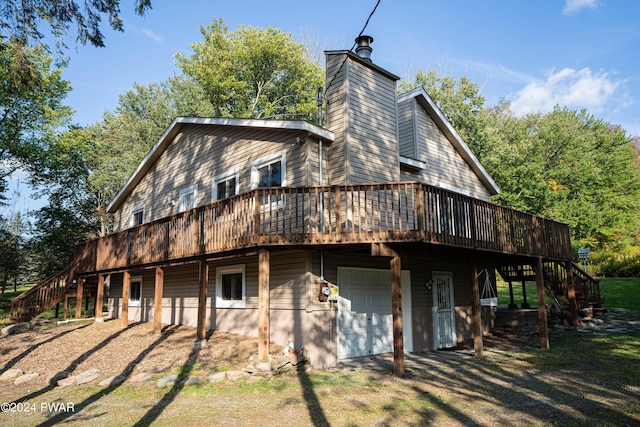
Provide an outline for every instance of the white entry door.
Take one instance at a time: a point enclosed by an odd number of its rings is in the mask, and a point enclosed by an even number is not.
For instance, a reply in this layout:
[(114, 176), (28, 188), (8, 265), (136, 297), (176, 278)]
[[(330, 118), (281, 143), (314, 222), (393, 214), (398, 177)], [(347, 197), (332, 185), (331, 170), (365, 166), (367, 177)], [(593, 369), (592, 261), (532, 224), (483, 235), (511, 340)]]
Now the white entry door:
[[(338, 267), (339, 298), (338, 307), (338, 359), (343, 359), (384, 353), (393, 352), (393, 329), (391, 291), (391, 275), (389, 270), (354, 268), (344, 268)], [(412, 351), (412, 337), (411, 306), (405, 302), (411, 300), (410, 277), (410, 271), (402, 271), (401, 276), (403, 299), (403, 325), (405, 350)]]
[(451, 272), (433, 272), (433, 319), (435, 343), (435, 349), (453, 347), (457, 345), (455, 322), (455, 308), (454, 299), (453, 276)]

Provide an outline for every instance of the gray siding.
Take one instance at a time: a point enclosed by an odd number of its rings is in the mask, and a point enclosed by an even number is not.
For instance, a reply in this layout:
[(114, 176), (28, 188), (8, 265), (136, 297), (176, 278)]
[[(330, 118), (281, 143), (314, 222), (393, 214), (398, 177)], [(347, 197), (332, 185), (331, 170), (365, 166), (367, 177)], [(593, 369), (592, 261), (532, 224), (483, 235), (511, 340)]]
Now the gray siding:
[(326, 72), (327, 80), (326, 99), (327, 97), (326, 112), (326, 123), (327, 129), (334, 133), (334, 141), (326, 151), (326, 157), (328, 165), (327, 174), (327, 180), (326, 184), (332, 185), (339, 184), (343, 184), (347, 182), (346, 162), (345, 131), (348, 124), (346, 111), (347, 107), (346, 90), (345, 67), (341, 65), (345, 58), (346, 55), (327, 55)]
[(416, 104), (415, 99), (408, 99), (398, 104), (398, 123), (399, 145), (399, 155), (414, 159), (417, 159), (417, 135), (415, 115)]
[(239, 192), (250, 190), (251, 181), (251, 163), (264, 157), (278, 152), (282, 150), (286, 150), (286, 182), (288, 186), (309, 184), (309, 175), (307, 169), (307, 154), (310, 146), (317, 146), (317, 142), (309, 139), (303, 147), (290, 145), (296, 136), (306, 137), (299, 132), (231, 127), (216, 127), (204, 125), (192, 125), (187, 127), (183, 133), (179, 134), (115, 213), (114, 231), (118, 231), (129, 227), (130, 212), (137, 206), (144, 205), (146, 223), (178, 212), (178, 195), (180, 190), (193, 185), (198, 185), (197, 205), (202, 205), (210, 202), (212, 198), (212, 177), (237, 168), (239, 172)]
[[(407, 156), (426, 163), (426, 170), (415, 171), (401, 170), (400, 180), (418, 181), (452, 190), (481, 200), (490, 201), (490, 192), (471, 168), (436, 125), (421, 106), (416, 103), (414, 98), (401, 103), (399, 117), (413, 116), (415, 132), (407, 132), (408, 125), (404, 125), (405, 131), (401, 132), (400, 146), (405, 148), (415, 144), (417, 150), (415, 157), (403, 154)], [(409, 141), (410, 137), (415, 137), (415, 141)]]
[(376, 67), (345, 53), (327, 55), (327, 80), (332, 83), (327, 92), (328, 103), (327, 112), (328, 128), (335, 134), (335, 140), (328, 155), (330, 167), (331, 183), (364, 183), (397, 181), (399, 177), (397, 116), (396, 105), (396, 80)]

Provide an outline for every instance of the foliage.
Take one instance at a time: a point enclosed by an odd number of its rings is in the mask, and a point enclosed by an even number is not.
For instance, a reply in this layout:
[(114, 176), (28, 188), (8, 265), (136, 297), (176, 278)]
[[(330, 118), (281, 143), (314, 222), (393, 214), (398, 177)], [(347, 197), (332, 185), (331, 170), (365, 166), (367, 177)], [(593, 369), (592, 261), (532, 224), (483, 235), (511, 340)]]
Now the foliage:
[(44, 177), (55, 168), (60, 147), (57, 146), (60, 129), (69, 122), (72, 110), (64, 105), (63, 101), (70, 89), (69, 82), (61, 79), (61, 69), (51, 69), (52, 58), (48, 57), (42, 48), (19, 49), (15, 44), (0, 43), (0, 186), (5, 190), (7, 177), (18, 168), (30, 173), (33, 178)]
[(501, 194), (495, 197), (495, 202), (569, 224), (578, 245), (601, 249), (637, 232), (640, 221), (640, 171), (633, 160), (634, 153), (629, 139), (623, 131), (591, 116), (584, 111), (578, 112), (558, 107), (549, 114), (533, 114), (521, 118), (509, 117), (505, 120), (494, 120), (495, 133), (501, 144), (493, 144), (494, 151), (485, 158), (486, 165), (501, 188)]
[(39, 277), (42, 278), (56, 271), (65, 270), (74, 246), (84, 242), (92, 236), (92, 232), (95, 228), (95, 221), (86, 214), (91, 211), (87, 204), (86, 195), (76, 192), (75, 188), (59, 188), (49, 195), (49, 204), (35, 213), (35, 228), (33, 241), (34, 253), (34, 262), (38, 267)]
[(241, 26), (230, 33), (221, 19), (200, 29), (205, 41), (192, 44), (193, 54), (187, 57), (176, 53), (176, 62), (185, 74), (193, 78), (203, 89), (213, 107), (213, 114), (217, 117), (299, 119), (314, 121), (317, 116), (316, 96), (318, 87), (323, 86), (323, 76), (322, 67), (309, 59), (305, 48), (291, 39), (291, 35), (270, 27), (264, 29)]
[(68, 137), (82, 152), (88, 173), (81, 183), (81, 189), (87, 196), (92, 205), (93, 214), (100, 224), (98, 235), (103, 236), (108, 232), (109, 218), (106, 212), (107, 206), (153, 145), (159, 138), (176, 116), (199, 116), (208, 115), (212, 108), (199, 87), (190, 78), (183, 76), (175, 76), (163, 82), (150, 84), (146, 86), (136, 85), (130, 90), (120, 96), (118, 107), (113, 112), (107, 111), (103, 117), (103, 121), (82, 129), (76, 129), (69, 133)]
[[(45, 38), (42, 26), (46, 23), (55, 39), (58, 52), (67, 47), (63, 38), (68, 34), (70, 26), (75, 24), (77, 28), (77, 36), (76, 40), (83, 44), (89, 43), (100, 47), (104, 46), (104, 37), (101, 31), (102, 18), (106, 17), (111, 28), (119, 31), (123, 31), (123, 23), (119, 16), (119, 0), (96, 0), (81, 2), (69, 0), (2, 0), (2, 14), (0, 14), (0, 40), (16, 42), (19, 46), (40, 45)], [(143, 15), (146, 10), (151, 8), (151, 0), (136, 0), (134, 4), (137, 15)]]
[(635, 247), (630, 247), (625, 251), (618, 251), (614, 252), (609, 250), (603, 250), (594, 254), (592, 261), (596, 275), (603, 277), (640, 277), (640, 251)]
[(17, 285), (19, 279), (24, 265), (25, 255), (25, 229), (28, 225), (23, 219), (19, 211), (8, 219), (0, 218), (0, 269), (1, 295), (5, 292), (8, 283), (12, 278), (14, 285)]

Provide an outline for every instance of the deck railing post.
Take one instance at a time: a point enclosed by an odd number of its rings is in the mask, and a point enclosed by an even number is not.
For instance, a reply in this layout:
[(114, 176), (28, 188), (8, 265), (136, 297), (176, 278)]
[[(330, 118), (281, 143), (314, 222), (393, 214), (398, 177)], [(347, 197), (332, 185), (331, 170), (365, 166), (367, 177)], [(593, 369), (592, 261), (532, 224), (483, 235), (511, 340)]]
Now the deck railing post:
[(420, 184), (414, 184), (414, 188), (416, 192), (416, 201), (417, 231), (417, 237), (422, 240), (426, 239), (425, 238), (426, 222), (426, 214), (424, 202), (424, 197), (423, 186)]

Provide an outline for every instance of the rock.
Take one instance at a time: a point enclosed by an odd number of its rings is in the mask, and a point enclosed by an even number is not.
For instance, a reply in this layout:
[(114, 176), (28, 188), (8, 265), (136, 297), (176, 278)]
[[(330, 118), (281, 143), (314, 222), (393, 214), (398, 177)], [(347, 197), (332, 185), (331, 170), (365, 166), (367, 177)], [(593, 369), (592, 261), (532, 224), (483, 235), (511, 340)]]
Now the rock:
[(218, 372), (211, 374), (206, 377), (205, 380), (209, 382), (220, 382), (226, 380), (227, 376), (226, 377), (226, 372)]
[(1, 329), (0, 331), (0, 335), (5, 336), (16, 334), (23, 333), (28, 331), (30, 326), (29, 323), (19, 323), (17, 324), (13, 324)]
[(26, 383), (34, 379), (40, 375), (37, 373), (28, 373), (30, 374), (25, 374), (20, 376), (15, 379), (14, 384), (14, 385), (18, 385)]
[(121, 375), (116, 375), (118, 376), (113, 376), (108, 378), (101, 381), (98, 385), (102, 387), (112, 387), (123, 383), (126, 379), (127, 378)]
[(48, 376), (46, 381), (48, 385), (52, 385), (54, 386), (61, 380), (68, 377), (70, 372), (66, 371), (61, 371), (56, 373), (55, 373)]
[(180, 383), (184, 386), (194, 385), (198, 385), (202, 384), (203, 380), (203, 378), (201, 377), (196, 376), (192, 377), (187, 377)]
[(20, 376), (23, 375), (23, 371), (20, 369), (14, 368), (6, 371), (0, 375), (0, 382), (4, 382), (16, 380), (15, 379)]
[(133, 383), (140, 383), (152, 381), (154, 379), (154, 375), (149, 373), (139, 373), (131, 378), (129, 381)]
[(76, 376), (72, 376), (70, 377), (64, 378), (57, 381), (57, 386), (62, 388), (70, 386), (76, 384)]
[(50, 319), (38, 317), (36, 317), (30, 321), (31, 325), (35, 326), (39, 326), (47, 324), (52, 323), (52, 320)]
[(99, 377), (100, 373), (101, 372), (97, 369), (90, 369), (88, 370), (83, 372), (76, 376), (76, 383), (79, 385), (85, 384), (91, 382), (95, 380)]
[(280, 358), (274, 359), (271, 363), (271, 370), (275, 370), (279, 369), (288, 364), (292, 362), (290, 360), (288, 357), (278, 357)]
[(172, 374), (164, 377), (163, 377), (157, 381), (156, 386), (159, 388), (164, 388), (168, 386), (171, 386), (177, 383), (179, 376), (176, 374)]
[(249, 374), (245, 372), (236, 370), (234, 371), (229, 371), (225, 374), (227, 374), (227, 378), (232, 381), (237, 381), (243, 378), (245, 378), (249, 376)]
[(259, 362), (255, 363), (255, 369), (256, 367), (259, 371), (266, 372), (270, 372), (272, 368), (271, 363), (272, 362)]

